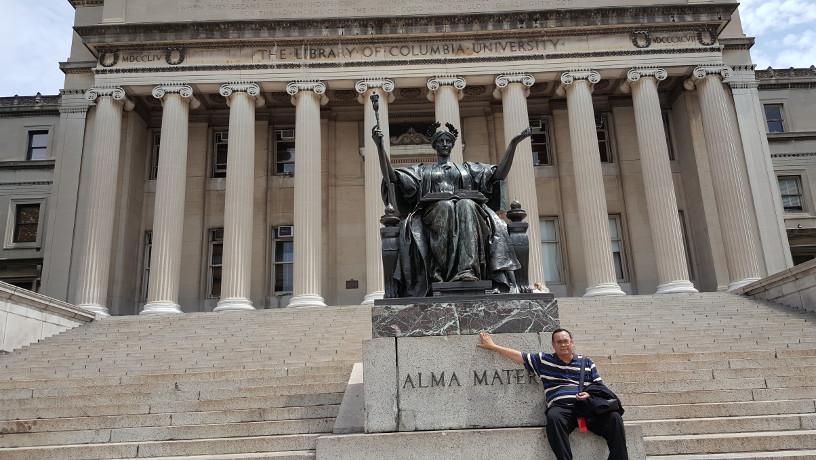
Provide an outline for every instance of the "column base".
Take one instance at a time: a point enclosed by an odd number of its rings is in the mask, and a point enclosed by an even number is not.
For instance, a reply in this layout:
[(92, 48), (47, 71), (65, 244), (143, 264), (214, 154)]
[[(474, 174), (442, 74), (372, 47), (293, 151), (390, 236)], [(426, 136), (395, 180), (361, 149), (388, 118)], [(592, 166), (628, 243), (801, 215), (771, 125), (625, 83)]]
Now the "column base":
[(372, 305), (375, 300), (384, 299), (384, 291), (375, 291), (369, 293), (365, 295), (361, 305)]
[(102, 318), (109, 317), (110, 315), (108, 308), (102, 305), (94, 304), (79, 304), (75, 306), (83, 309), (95, 314), (96, 318)]
[(656, 294), (666, 294), (689, 293), (697, 293), (699, 292), (690, 281), (686, 280), (679, 280), (666, 283), (658, 286)]
[(143, 315), (166, 314), (179, 314), (183, 313), (179, 304), (172, 302), (157, 301), (145, 304), (143, 310), (138, 314)]
[(604, 283), (588, 288), (583, 296), (587, 297), (610, 296), (625, 296), (626, 294), (620, 287), (617, 283)]
[(302, 295), (296, 295), (291, 298), (287, 308), (302, 307), (325, 307), (326, 305), (323, 297), (315, 294), (304, 294)]
[(255, 308), (250, 300), (245, 298), (228, 298), (220, 300), (217, 304), (217, 307), (213, 310), (214, 312), (231, 311), (250, 311), (255, 310)]
[(751, 278), (746, 278), (742, 280), (729, 283), (728, 288), (728, 292), (732, 292), (737, 290), (747, 285), (760, 280), (760, 278), (753, 277)]

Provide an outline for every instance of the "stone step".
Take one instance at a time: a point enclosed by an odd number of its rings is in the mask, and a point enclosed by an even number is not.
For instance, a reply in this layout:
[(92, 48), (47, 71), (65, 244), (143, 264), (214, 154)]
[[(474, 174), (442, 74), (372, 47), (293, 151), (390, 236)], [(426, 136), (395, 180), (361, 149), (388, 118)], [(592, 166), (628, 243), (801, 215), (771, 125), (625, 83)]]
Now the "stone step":
[(323, 418), (319, 419), (272, 421), (240, 423), (230, 423), (198, 425), (143, 427), (50, 432), (5, 434), (0, 436), (0, 448), (28, 447), (52, 445), (59, 445), (153, 441), (187, 440), (200, 439), (303, 434), (310, 433), (325, 433), (331, 431), (334, 423), (334, 418)]
[(781, 400), (779, 401), (746, 401), (715, 403), (648, 405), (638, 406), (626, 405), (625, 420), (630, 421), (676, 419), (687, 419), (699, 417), (703, 415), (711, 417), (759, 416), (766, 415), (795, 414), (809, 414), (816, 413), (816, 400)]
[(816, 460), (816, 450), (787, 450), (783, 451), (773, 451), (725, 453), (713, 454), (708, 453), (696, 455), (688, 455), (646, 456), (647, 460), (782, 460)]
[(322, 405), (336, 405), (342, 401), (342, 393), (322, 393), (320, 394), (298, 394), (269, 397), (246, 398), (240, 396), (230, 399), (207, 401), (180, 401), (166, 402), (152, 405), (148, 404), (119, 404), (100, 406), (82, 406), (48, 407), (21, 409), (0, 409), (0, 420), (18, 420), (44, 418), (75, 417), (112, 415), (130, 415), (217, 411), (311, 406)]
[(315, 451), (287, 451), (285, 452), (246, 453), (238, 454), (204, 455), (174, 457), (153, 457), (145, 458), (142, 460), (310, 460), (315, 458)]
[(806, 429), (816, 429), (816, 414), (785, 414), (783, 415), (772, 415), (700, 418), (676, 419), (646, 420), (637, 422), (642, 427), (644, 436), (657, 436), (748, 432), (765, 431), (784, 431)]
[(319, 434), (300, 434), (295, 435), (265, 436), (188, 440), (89, 444), (9, 448), (0, 448), (0, 457), (4, 460), (86, 460), (143, 458), (160, 457), (232, 454), (251, 452), (313, 451)]
[(63, 387), (55, 382), (48, 388), (32, 389), (0, 389), (0, 400), (37, 398), (42, 397), (125, 394), (138, 393), (158, 393), (172, 391), (196, 391), (222, 389), (238, 390), (243, 387), (266, 386), (270, 387), (306, 384), (337, 383), (347, 383), (349, 372), (335, 374), (331, 373), (311, 374), (307, 376), (295, 376), (260, 378), (237, 380), (224, 380), (193, 382), (177, 382), (132, 384), (116, 385)]
[(685, 435), (657, 436), (644, 436), (644, 442), (647, 455), (699, 454), (785, 450), (816, 449), (816, 430), (778, 431), (764, 431), (758, 432)]
[(142, 427), (172, 426), (248, 422), (315, 419), (336, 417), (339, 405), (322, 405), (320, 406), (302, 406), (224, 411), (167, 413), (151, 414), (50, 418), (7, 421), (0, 422), (0, 434), (49, 432)]

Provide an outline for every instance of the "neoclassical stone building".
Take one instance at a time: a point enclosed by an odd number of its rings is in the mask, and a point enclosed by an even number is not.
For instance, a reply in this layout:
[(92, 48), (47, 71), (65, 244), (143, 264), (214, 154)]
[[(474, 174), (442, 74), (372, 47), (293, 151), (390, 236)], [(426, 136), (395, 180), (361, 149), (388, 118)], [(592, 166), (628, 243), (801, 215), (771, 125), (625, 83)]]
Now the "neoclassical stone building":
[[(41, 291), (105, 315), (366, 303), (382, 295), (382, 269), (379, 261), (380, 173), (370, 132), (375, 122), (370, 95), (380, 94), (380, 120), (390, 145), (391, 159), (397, 166), (435, 160), (424, 130), (435, 120), (453, 123), (461, 133), (453, 157), (458, 160), (497, 163), (511, 137), (531, 125), (535, 136), (520, 146), (508, 184), (508, 198), (521, 202), (531, 224), (531, 278), (560, 296), (643, 294), (733, 289), (792, 265), (756, 75), (748, 51), (754, 41), (741, 30), (736, 4), (675, 0), (621, 2), (572, 0), (481, 2), (337, 0), (292, 3), (278, 0), (70, 0), (77, 13), (71, 58), (60, 64), (67, 77), (60, 101), (39, 102), (38, 119), (15, 127), (28, 142), (24, 158), (6, 145), (0, 170), (10, 191), (2, 189), (9, 208), (2, 258), (40, 261), (34, 272)], [(20, 178), (51, 167), (54, 173), (39, 181)], [(0, 112), (13, 114), (13, 99), (3, 99)]]

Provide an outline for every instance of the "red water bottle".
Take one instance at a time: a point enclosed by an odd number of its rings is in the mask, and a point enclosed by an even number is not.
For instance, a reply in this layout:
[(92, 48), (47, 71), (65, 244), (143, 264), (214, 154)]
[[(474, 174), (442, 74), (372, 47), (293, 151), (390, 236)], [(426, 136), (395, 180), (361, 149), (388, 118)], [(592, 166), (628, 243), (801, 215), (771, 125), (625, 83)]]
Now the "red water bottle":
[(585, 417), (577, 417), (578, 428), (579, 432), (588, 432), (587, 428), (586, 421)]

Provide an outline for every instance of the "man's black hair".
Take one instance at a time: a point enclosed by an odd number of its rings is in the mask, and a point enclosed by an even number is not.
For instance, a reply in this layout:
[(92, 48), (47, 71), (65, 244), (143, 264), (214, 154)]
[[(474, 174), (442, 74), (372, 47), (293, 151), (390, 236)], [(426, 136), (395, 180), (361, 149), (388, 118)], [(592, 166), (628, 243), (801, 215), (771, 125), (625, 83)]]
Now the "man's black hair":
[(554, 336), (559, 333), (562, 332), (566, 332), (569, 336), (572, 341), (572, 337), (573, 339), (571, 332), (568, 330), (563, 328), (559, 328), (552, 332), (551, 338), (551, 342), (554, 342)]

